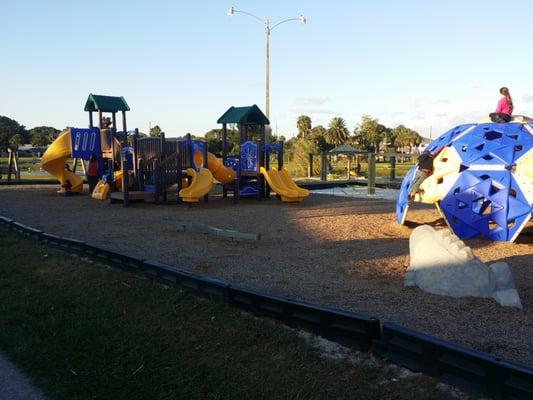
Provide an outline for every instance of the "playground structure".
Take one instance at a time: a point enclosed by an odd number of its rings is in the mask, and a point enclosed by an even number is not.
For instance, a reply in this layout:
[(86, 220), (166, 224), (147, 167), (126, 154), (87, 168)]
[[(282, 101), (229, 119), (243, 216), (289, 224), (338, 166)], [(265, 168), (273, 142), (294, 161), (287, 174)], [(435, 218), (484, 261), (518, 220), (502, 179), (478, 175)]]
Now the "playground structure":
[[(81, 193), (83, 189), (83, 177), (65, 168), (66, 162), (71, 157), (75, 159), (74, 166), (79, 158), (86, 162), (93, 154), (97, 158), (99, 170), (104, 175), (114, 170), (114, 163), (120, 163), (120, 152), (121, 144), (119, 139), (122, 135), (127, 141), (127, 135), (116, 131), (116, 112), (122, 112), (123, 132), (126, 132), (126, 111), (129, 111), (129, 107), (123, 97), (102, 96), (90, 94), (85, 105), (85, 109), (89, 114), (89, 128), (82, 129), (76, 128), (70, 128), (63, 131), (44, 153), (42, 160), (42, 168), (59, 180), (62, 186), (68, 179), (72, 186), (72, 193)], [(93, 113), (98, 111), (99, 121), (99, 129), (93, 126)], [(104, 111), (112, 114), (112, 121), (106, 124), (103, 118)], [(123, 178), (118, 173), (116, 178)]]
[[(414, 201), (435, 205), (449, 226), (458, 237), (467, 239), (482, 235), (491, 240), (513, 242), (533, 215), (533, 125), (527, 117), (514, 117), (510, 123), (503, 124), (487, 122), (466, 124), (455, 127), (446, 132), (429, 144), (427, 150), (431, 152), (444, 145), (443, 150), (435, 157), (433, 174), (424, 180)], [(404, 223), (409, 206), (409, 192), (417, 167), (413, 167), (406, 175), (403, 180), (396, 206), (396, 218), (399, 225)]]
[[(217, 123), (222, 124), (222, 157), (224, 165), (233, 169), (236, 174), (234, 181), (223, 185), (223, 196), (227, 197), (228, 192), (232, 192), (236, 203), (240, 197), (247, 197), (268, 198), (271, 188), (283, 202), (300, 202), (309, 195), (309, 191), (297, 186), (283, 167), (283, 143), (266, 143), (266, 130), (265, 126), (269, 124), (269, 121), (256, 104), (245, 107), (231, 107), (218, 119)], [(239, 155), (228, 155), (227, 124), (237, 124), (239, 133)], [(270, 167), (272, 155), (276, 157), (277, 167)]]
[[(163, 132), (159, 137), (139, 137), (138, 129), (127, 131), (126, 112), (130, 110), (123, 97), (105, 96), (89, 94), (84, 110), (89, 113), (89, 129), (70, 128), (61, 133), (43, 155), (42, 168), (57, 178), (63, 187), (67, 180), (72, 184), (72, 193), (80, 193), (83, 189), (83, 177), (66, 168), (66, 161), (72, 157), (87, 161), (92, 155), (96, 156), (100, 179), (92, 194), (93, 198), (103, 200), (109, 198), (111, 202), (122, 202), (126, 208), (130, 201), (167, 200), (167, 194), (176, 187), (179, 198), (185, 203), (196, 203), (202, 198), (206, 199), (215, 179), (223, 185), (223, 197), (232, 191), (235, 203), (242, 197), (268, 198), (271, 187), (283, 202), (299, 202), (309, 195), (308, 191), (298, 187), (283, 168), (283, 143), (265, 144), (265, 125), (269, 121), (257, 106), (230, 108), (218, 121), (223, 124), (223, 161), (207, 151), (206, 141), (192, 139), (189, 133), (184, 139), (166, 138)], [(226, 123), (238, 123), (240, 135), (239, 155), (228, 156)], [(117, 131), (116, 114), (119, 110), (122, 114), (122, 131)], [(253, 142), (250, 132), (252, 127), (260, 128), (259, 137)], [(271, 153), (277, 155), (278, 168), (270, 168)], [(93, 126), (93, 112), (98, 112), (99, 128)], [(103, 113), (111, 113), (111, 118), (104, 118)]]

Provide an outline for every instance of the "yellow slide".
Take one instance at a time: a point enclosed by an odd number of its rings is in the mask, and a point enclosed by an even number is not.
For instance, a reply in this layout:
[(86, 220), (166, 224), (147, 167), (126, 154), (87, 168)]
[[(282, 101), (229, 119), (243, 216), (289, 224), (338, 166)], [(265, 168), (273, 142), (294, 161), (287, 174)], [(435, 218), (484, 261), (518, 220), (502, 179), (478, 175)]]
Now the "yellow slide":
[(187, 175), (192, 176), (192, 182), (188, 187), (181, 189), (179, 193), (179, 197), (185, 202), (196, 202), (210, 191), (213, 185), (213, 175), (209, 170), (204, 168), (197, 172), (192, 168), (187, 168)]
[(282, 179), (282, 180), (286, 185), (289, 188), (297, 191), (300, 197), (304, 198), (308, 197), (310, 193), (309, 190), (300, 187), (296, 185), (296, 184), (287, 171), (284, 167), (279, 173)]
[(280, 195), (282, 202), (300, 202), (309, 195), (309, 191), (298, 187), (289, 175), (286, 170), (279, 171), (273, 168), (267, 171), (264, 167), (260, 167), (260, 172), (265, 178), (268, 184), (272, 189), (275, 192)]
[(231, 168), (224, 166), (220, 160), (212, 153), (208, 152), (208, 158), (207, 167), (211, 172), (214, 178), (218, 181), (222, 183), (231, 183), (235, 178), (235, 171)]
[(68, 179), (72, 185), (72, 192), (79, 193), (83, 191), (83, 178), (69, 171), (65, 170), (65, 164), (67, 159), (71, 157), (72, 153), (72, 148), (70, 130), (68, 129), (61, 133), (58, 137), (47, 149), (42, 158), (41, 164), (43, 169), (59, 180), (62, 186)]
[(105, 183), (101, 180), (99, 180), (92, 193), (91, 197), (94, 199), (101, 200), (105, 200), (107, 199), (109, 194), (110, 186), (109, 184)]

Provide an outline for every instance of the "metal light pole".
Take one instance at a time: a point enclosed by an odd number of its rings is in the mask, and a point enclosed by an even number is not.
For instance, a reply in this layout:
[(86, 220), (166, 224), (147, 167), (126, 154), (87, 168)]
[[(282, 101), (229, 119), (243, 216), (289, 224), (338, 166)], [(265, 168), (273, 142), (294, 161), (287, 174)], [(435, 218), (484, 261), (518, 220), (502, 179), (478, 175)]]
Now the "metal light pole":
[(279, 22), (271, 26), (270, 22), (268, 18), (263, 20), (259, 17), (255, 15), (245, 11), (237, 10), (233, 7), (230, 7), (228, 11), (228, 16), (232, 16), (236, 13), (244, 14), (254, 18), (264, 24), (265, 33), (266, 53), (266, 63), (265, 67), (266, 71), (266, 80), (265, 107), (265, 111), (267, 118), (270, 118), (270, 106), (269, 83), (269, 50), (270, 34), (273, 29), (282, 24), (286, 22), (293, 21), (299, 21), (303, 24), (306, 24), (306, 18), (302, 15), (298, 16), (300, 17), (286, 19)]

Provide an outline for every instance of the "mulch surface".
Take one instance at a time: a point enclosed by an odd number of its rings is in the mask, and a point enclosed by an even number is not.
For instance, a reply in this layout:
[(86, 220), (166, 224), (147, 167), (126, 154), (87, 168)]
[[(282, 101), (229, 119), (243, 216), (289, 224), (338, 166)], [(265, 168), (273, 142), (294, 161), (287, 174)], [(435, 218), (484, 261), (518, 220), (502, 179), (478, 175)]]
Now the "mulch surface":
[[(533, 231), (533, 221), (529, 223), (515, 243), (491, 242), (482, 238), (466, 241), (478, 258), (487, 263), (503, 260), (510, 265), (524, 310), (501, 307), (493, 299), (453, 298), (429, 294), (417, 288), (406, 288), (403, 284), (404, 273), (409, 263), (409, 235), (413, 228), (427, 223), (438, 229), (445, 229), (446, 225), (435, 209), (427, 206), (416, 206), (409, 212), (407, 226), (399, 226), (394, 221), (394, 202), (379, 200), (362, 200), (315, 194), (300, 204), (285, 204), (274, 198), (264, 201), (244, 199), (237, 205), (219, 195), (210, 196), (209, 202), (189, 206), (182, 204), (132, 204), (127, 210), (118, 204), (93, 200), (85, 195), (67, 198), (57, 195), (55, 186), (0, 186), (0, 214), (45, 231), (82, 240), (105, 248), (114, 249), (147, 259), (153, 259), (243, 286), (293, 298), (370, 314), (385, 322), (393, 322), (511, 360), (533, 365)], [(203, 234), (179, 231), (177, 224), (182, 221), (204, 223), (215, 227), (261, 234), (261, 241), (232, 241)]]

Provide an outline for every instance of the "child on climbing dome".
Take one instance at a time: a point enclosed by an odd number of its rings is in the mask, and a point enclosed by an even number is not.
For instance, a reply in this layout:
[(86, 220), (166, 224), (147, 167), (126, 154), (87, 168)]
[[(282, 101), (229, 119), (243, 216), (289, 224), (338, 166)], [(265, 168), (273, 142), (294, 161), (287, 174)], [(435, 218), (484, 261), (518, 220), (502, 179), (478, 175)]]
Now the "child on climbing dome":
[(512, 113), (514, 108), (513, 102), (508, 88), (503, 86), (500, 90), (501, 97), (497, 104), (497, 107), (494, 113), (488, 114), (492, 122), (503, 123), (510, 122), (512, 117)]
[(412, 201), (417, 193), (419, 192), (420, 186), (426, 178), (432, 175), (434, 167), (433, 162), (436, 156), (443, 150), (445, 146), (440, 146), (432, 152), (426, 150), (419, 156), (418, 161), (417, 169), (414, 176), (411, 186), (409, 194), (409, 199)]

